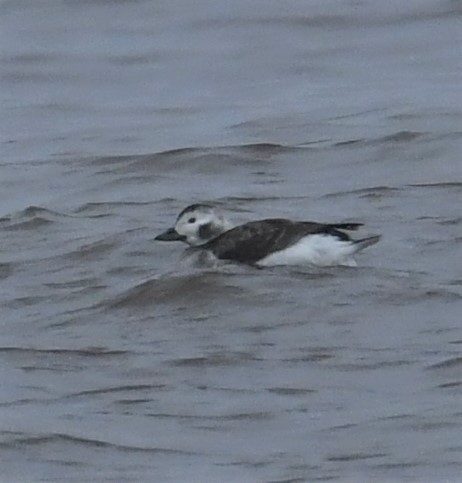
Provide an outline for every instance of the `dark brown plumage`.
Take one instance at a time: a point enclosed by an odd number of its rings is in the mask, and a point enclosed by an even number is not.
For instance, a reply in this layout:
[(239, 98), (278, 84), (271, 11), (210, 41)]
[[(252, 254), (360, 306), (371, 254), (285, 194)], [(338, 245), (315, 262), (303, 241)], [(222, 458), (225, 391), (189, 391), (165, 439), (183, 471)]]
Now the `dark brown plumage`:
[(307, 235), (324, 234), (336, 237), (344, 241), (349, 241), (350, 237), (341, 230), (357, 230), (362, 224), (358, 223), (324, 224), (313, 222), (297, 222), (285, 219), (266, 219), (251, 222), (238, 226), (221, 234), (201, 247), (210, 250), (219, 259), (231, 260), (248, 264), (254, 264), (272, 253), (289, 247)]

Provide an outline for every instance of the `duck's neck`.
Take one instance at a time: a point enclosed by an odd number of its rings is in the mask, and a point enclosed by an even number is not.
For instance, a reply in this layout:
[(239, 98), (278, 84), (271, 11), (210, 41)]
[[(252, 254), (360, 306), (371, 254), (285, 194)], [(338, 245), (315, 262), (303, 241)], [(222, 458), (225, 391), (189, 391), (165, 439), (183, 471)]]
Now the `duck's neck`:
[(199, 238), (201, 241), (199, 245), (204, 245), (211, 241), (232, 228), (234, 226), (228, 221), (223, 219), (218, 221), (207, 223), (199, 227)]

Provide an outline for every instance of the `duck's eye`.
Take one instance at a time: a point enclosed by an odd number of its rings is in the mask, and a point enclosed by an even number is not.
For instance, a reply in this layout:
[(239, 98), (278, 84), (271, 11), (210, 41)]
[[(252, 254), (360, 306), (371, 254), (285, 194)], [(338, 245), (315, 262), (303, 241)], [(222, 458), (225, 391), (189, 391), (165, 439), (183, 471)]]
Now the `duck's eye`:
[(191, 217), (188, 221), (188, 223), (194, 223), (196, 222), (196, 218), (195, 217)]

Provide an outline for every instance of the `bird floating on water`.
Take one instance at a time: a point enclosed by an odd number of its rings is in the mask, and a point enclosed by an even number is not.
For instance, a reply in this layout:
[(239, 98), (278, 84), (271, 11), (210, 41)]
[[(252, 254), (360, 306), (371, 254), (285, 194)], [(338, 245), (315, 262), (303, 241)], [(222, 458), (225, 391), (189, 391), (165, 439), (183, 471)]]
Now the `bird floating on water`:
[(217, 208), (208, 204), (192, 204), (181, 211), (176, 220), (175, 225), (156, 237), (155, 240), (164, 241), (180, 241), (198, 249), (207, 251), (217, 259), (237, 262), (260, 267), (283, 265), (348, 266), (357, 266), (353, 256), (358, 252), (380, 240), (380, 235), (376, 235), (354, 240), (345, 231), (357, 230), (363, 223), (321, 223), (309, 221), (294, 221), (287, 219), (275, 218), (253, 221), (233, 227)]

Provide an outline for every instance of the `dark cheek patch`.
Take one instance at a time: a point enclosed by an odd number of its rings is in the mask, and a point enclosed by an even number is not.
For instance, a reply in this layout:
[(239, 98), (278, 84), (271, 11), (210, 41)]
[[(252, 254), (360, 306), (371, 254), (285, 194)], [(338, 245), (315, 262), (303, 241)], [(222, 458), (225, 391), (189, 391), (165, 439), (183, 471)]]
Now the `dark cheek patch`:
[(218, 235), (217, 231), (214, 228), (213, 224), (212, 223), (208, 223), (199, 226), (199, 230), (198, 231), (200, 238), (204, 239), (208, 239), (213, 238)]

